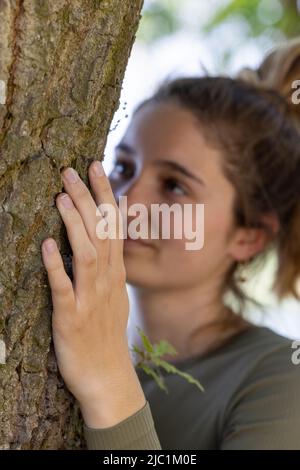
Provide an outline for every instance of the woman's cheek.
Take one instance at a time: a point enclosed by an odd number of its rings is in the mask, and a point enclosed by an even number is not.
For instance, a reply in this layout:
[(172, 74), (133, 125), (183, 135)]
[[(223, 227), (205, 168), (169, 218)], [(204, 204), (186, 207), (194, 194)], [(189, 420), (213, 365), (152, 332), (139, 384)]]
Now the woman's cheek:
[(229, 230), (230, 226), (230, 221), (224, 212), (219, 212), (214, 214), (207, 214), (205, 221), (204, 234), (204, 251), (209, 252), (211, 256), (216, 256), (223, 255), (226, 247), (226, 236)]

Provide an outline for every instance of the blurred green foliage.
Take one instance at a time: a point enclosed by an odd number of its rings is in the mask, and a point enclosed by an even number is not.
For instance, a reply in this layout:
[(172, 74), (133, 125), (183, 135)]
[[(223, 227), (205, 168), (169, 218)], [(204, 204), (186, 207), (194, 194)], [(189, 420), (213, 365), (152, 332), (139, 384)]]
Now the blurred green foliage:
[(144, 4), (140, 26), (137, 34), (137, 38), (146, 42), (150, 42), (161, 37), (170, 35), (181, 29), (182, 25), (180, 18), (180, 2), (177, 0), (146, 0)]
[(225, 21), (235, 19), (247, 22), (249, 35), (256, 37), (265, 33), (267, 29), (271, 27), (277, 29), (287, 37), (294, 37), (300, 35), (300, 12), (299, 10), (300, 2), (296, 0), (232, 0), (226, 5), (218, 9), (210, 21), (205, 25), (204, 30), (209, 31)]
[(191, 15), (197, 14), (197, 1), (199, 6), (199, 15), (198, 32), (209, 32), (223, 23), (236, 20), (245, 23), (247, 37), (257, 37), (266, 34), (277, 32), (287, 37), (292, 37), (300, 35), (300, 0), (210, 0), (209, 5), (211, 12), (210, 16), (208, 20), (201, 21), (201, 13), (202, 9), (201, 2), (206, 0), (161, 0), (145, 0), (141, 22), (137, 37), (140, 41), (151, 42), (163, 36), (167, 36), (180, 30), (185, 28), (186, 17), (182, 13), (184, 7), (194, 4)]

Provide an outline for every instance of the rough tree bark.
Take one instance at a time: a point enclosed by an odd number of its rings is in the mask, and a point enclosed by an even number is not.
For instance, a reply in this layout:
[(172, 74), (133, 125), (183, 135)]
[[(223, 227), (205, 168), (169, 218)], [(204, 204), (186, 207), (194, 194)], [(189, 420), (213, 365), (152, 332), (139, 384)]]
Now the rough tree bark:
[(41, 256), (41, 241), (52, 235), (57, 241), (70, 274), (70, 249), (59, 213), (54, 202), (56, 194), (62, 190), (60, 171), (63, 166), (74, 166), (87, 184), (87, 167), (94, 158), (101, 159), (113, 114), (118, 106), (122, 81), (138, 24), (143, 0), (0, 0), (0, 340), (2, 351), (6, 345), (6, 361), (0, 367), (0, 447), (8, 449), (43, 449), (81, 448), (85, 446), (82, 436), (82, 424), (78, 408), (59, 377), (51, 343), (51, 296)]

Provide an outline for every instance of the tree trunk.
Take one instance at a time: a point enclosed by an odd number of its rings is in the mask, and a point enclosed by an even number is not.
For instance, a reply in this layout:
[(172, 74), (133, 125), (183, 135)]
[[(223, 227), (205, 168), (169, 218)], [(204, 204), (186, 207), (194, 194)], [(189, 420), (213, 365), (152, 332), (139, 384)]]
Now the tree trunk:
[(122, 81), (140, 17), (143, 0), (0, 0), (0, 320), (0, 424), (0, 448), (5, 449), (46, 449), (83, 448), (82, 423), (78, 407), (64, 385), (58, 373), (51, 341), (51, 295), (41, 255), (41, 243), (48, 235), (55, 238), (63, 256), (66, 268), (71, 277), (71, 251), (60, 215), (55, 205), (55, 195), (63, 189), (60, 174), (62, 167), (73, 166), (88, 185), (87, 168), (92, 160), (102, 157), (111, 120), (118, 106)]

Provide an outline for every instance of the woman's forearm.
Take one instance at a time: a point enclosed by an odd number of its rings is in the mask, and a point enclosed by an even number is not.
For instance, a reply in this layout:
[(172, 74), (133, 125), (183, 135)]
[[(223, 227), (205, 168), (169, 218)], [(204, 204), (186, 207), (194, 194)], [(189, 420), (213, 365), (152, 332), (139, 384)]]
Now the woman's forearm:
[(144, 394), (133, 365), (125, 372), (124, 371), (106, 386), (104, 387), (104, 391), (95, 396), (87, 396), (83, 403), (79, 403), (82, 415), (86, 426), (97, 429), (110, 427), (115, 425), (134, 414), (145, 406), (146, 400)]

